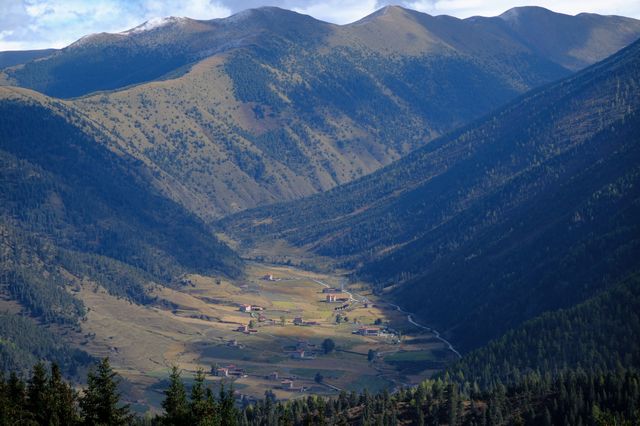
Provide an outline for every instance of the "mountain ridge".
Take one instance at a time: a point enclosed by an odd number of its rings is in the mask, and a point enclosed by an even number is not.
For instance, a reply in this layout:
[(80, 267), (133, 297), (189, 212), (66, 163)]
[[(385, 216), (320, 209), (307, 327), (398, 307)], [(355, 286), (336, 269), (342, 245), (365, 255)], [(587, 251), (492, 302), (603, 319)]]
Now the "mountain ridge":
[[(533, 91), (469, 126), (442, 137), (382, 170), (326, 193), (296, 201), (244, 212), (220, 221), (221, 229), (248, 240), (281, 238), (325, 256), (335, 257), (358, 272), (359, 277), (383, 286), (403, 282), (395, 295), (439, 328), (450, 329), (466, 347), (472, 346), (540, 309), (557, 308), (599, 290), (605, 276), (627, 273), (634, 266), (629, 256), (637, 250), (633, 219), (636, 151), (632, 142), (637, 135), (639, 98), (637, 89), (640, 42), (636, 42), (616, 55), (569, 78)], [(526, 282), (532, 286), (517, 296), (508, 292)], [(623, 192), (619, 200), (605, 195), (616, 188)], [(554, 273), (568, 284), (554, 287)], [(480, 320), (487, 328), (478, 329)]]
[[(432, 16), (395, 7), (359, 23), (338, 26), (276, 7), (245, 11), (230, 18), (207, 21), (184, 20), (129, 35), (101, 35), (44, 59), (16, 68), (5, 69), (5, 73), (30, 79), (26, 86), (58, 96), (71, 87), (66, 105), (104, 129), (121, 149), (165, 176), (161, 191), (207, 221), (248, 208), (302, 197), (326, 190), (372, 172), (445, 133), (482, 116), (525, 91), (568, 75), (570, 71), (525, 44), (499, 18), (474, 20)], [(605, 50), (612, 50), (625, 40), (607, 35), (621, 24), (603, 16), (593, 28), (603, 28)], [(633, 21), (640, 37), (640, 22)], [(577, 38), (585, 42), (590, 38), (584, 35)]]
[(148, 303), (151, 299), (147, 292), (150, 283), (171, 285), (180, 273), (193, 269), (237, 276), (242, 273), (242, 261), (225, 245), (217, 240), (204, 224), (177, 204), (161, 195), (150, 183), (155, 177), (142, 163), (102, 141), (99, 130), (61, 102), (28, 92), (0, 88), (2, 117), (0, 121), (0, 167), (3, 184), (0, 228), (3, 236), (0, 248), (2, 268), (3, 296), (20, 302), (25, 311), (47, 323), (75, 324), (84, 316), (84, 308), (68, 289), (78, 280), (90, 278), (101, 284), (113, 294), (141, 303)]
[[(475, 17), (460, 19), (445, 15), (434, 16), (397, 6), (387, 6), (353, 23), (342, 25), (332, 24), (318, 20), (312, 17), (276, 7), (265, 7), (243, 11), (229, 17), (209, 20), (200, 20), (183, 17), (171, 17), (161, 18), (165, 25), (153, 27), (151, 31), (136, 31), (149, 22), (119, 33), (100, 33), (90, 34), (54, 53), (53, 57), (64, 55), (67, 51), (85, 47), (99, 41), (116, 44), (128, 39), (152, 49), (154, 43), (164, 44), (162, 31), (178, 26), (182, 30), (173, 36), (178, 38), (178, 43), (196, 43), (192, 48), (185, 45), (188, 55), (175, 57), (176, 63), (172, 62), (165, 65), (175, 67), (165, 69), (163, 74), (180, 67), (231, 48), (248, 45), (242, 39), (251, 38), (251, 31), (289, 31), (304, 39), (310, 39), (304, 27), (300, 27), (301, 23), (312, 28), (311, 33), (317, 35), (318, 28), (323, 27), (325, 33), (335, 33), (369, 25), (380, 19), (394, 21), (410, 19), (419, 23), (428, 31), (430, 25), (446, 22), (450, 25), (457, 25), (458, 31), (463, 28), (467, 31), (475, 26), (488, 25), (493, 32), (501, 30), (494, 25), (496, 21), (509, 22), (505, 17), (516, 13), (520, 15), (532, 15), (532, 10), (543, 11), (544, 19), (559, 21), (566, 28), (548, 27), (556, 34), (566, 36), (581, 26), (574, 23), (580, 19), (581, 25), (586, 24), (589, 19), (601, 21), (592, 23), (593, 31), (601, 31), (600, 35), (612, 33), (605, 22), (616, 22), (619, 28), (606, 38), (600, 37), (599, 43), (607, 42), (621, 47), (638, 37), (637, 23), (634, 19), (614, 16), (588, 15), (581, 14), (574, 16), (559, 14), (546, 9), (526, 7), (514, 8), (495, 18)], [(535, 38), (533, 34), (526, 32), (527, 28), (518, 28), (514, 25), (512, 29), (526, 44), (526, 39)], [(188, 36), (193, 34), (206, 35), (212, 48), (207, 48)], [(612, 54), (614, 49), (605, 47), (602, 52), (589, 59), (591, 63), (604, 58), (603, 54)], [(8, 79), (19, 82), (21, 70), (8, 70)], [(227, 40), (236, 40), (225, 46), (225, 42), (220, 40), (218, 36), (231, 28), (232, 32), (223, 34)], [(588, 63), (583, 61), (570, 64), (569, 69), (574, 70)], [(563, 66), (569, 64), (568, 58), (559, 58), (554, 59)], [(241, 21), (249, 26), (241, 29), (233, 28)], [(57, 91), (45, 93), (56, 96), (62, 94)], [(434, 28), (442, 39), (442, 29)], [(148, 81), (143, 78), (134, 82), (138, 83)], [(85, 92), (71, 94), (75, 96), (89, 93)], [(51, 61), (51, 56), (42, 59)], [(155, 74), (156, 79), (162, 74)]]

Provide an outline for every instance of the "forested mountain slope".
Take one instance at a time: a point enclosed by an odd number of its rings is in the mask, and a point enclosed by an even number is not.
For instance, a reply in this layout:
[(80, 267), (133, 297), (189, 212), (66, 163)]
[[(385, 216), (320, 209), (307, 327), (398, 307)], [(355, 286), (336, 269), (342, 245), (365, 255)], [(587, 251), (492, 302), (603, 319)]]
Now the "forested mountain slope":
[[(323, 191), (372, 172), (442, 134), (479, 117), (530, 89), (551, 82), (622, 48), (640, 36), (640, 22), (632, 19), (591, 15), (573, 17), (535, 8), (518, 8), (496, 18), (457, 19), (445, 16), (435, 17), (398, 7), (387, 7), (353, 24), (338, 26), (278, 8), (253, 9), (225, 19), (202, 21), (180, 18), (151, 22), (123, 33), (90, 35), (48, 57), (3, 70), (8, 83), (31, 88), (56, 97), (85, 96), (68, 104), (109, 131), (123, 150), (170, 177), (162, 189), (165, 194), (206, 220), (264, 204), (293, 199)], [(554, 36), (554, 43), (529, 30), (538, 25)]]
[(66, 376), (78, 379), (80, 375), (94, 360), (91, 356), (82, 350), (71, 346), (63, 340), (55, 332), (37, 325), (36, 321), (31, 318), (11, 313), (0, 313), (0, 367), (3, 373), (14, 372), (21, 374), (27, 373), (34, 364), (43, 360), (56, 363)]
[(640, 43), (636, 43), (612, 57), (569, 78), (529, 94), (475, 124), (437, 140), (379, 172), (329, 192), (297, 201), (242, 213), (221, 222), (225, 230), (247, 239), (280, 237), (325, 255), (341, 257), (360, 276), (384, 286), (399, 284), (394, 296), (433, 324), (448, 330), (463, 348), (471, 348), (544, 311), (569, 306), (587, 298), (637, 269), (640, 248), (638, 179), (640, 175), (640, 89)]
[(4, 295), (19, 302), (25, 311), (44, 322), (74, 324), (84, 316), (84, 308), (71, 291), (79, 281), (88, 280), (102, 285), (112, 293), (140, 303), (149, 301), (146, 291), (147, 283), (168, 284), (184, 272), (198, 271), (238, 276), (241, 272), (241, 262), (234, 252), (214, 237), (210, 229), (194, 216), (156, 191), (151, 183), (158, 175), (106, 142), (101, 131), (63, 104), (23, 90), (0, 88), (0, 231), (2, 236), (0, 248), (0, 281)]
[(525, 323), (485, 346), (467, 354), (459, 361), (448, 368), (449, 373), (456, 378), (488, 388), (498, 383), (514, 383), (527, 374), (535, 372), (541, 375), (556, 374), (560, 371), (579, 368), (596, 374), (606, 371), (614, 371), (619, 368), (638, 368), (640, 362), (640, 277), (635, 275), (583, 303), (571, 308), (546, 313)]

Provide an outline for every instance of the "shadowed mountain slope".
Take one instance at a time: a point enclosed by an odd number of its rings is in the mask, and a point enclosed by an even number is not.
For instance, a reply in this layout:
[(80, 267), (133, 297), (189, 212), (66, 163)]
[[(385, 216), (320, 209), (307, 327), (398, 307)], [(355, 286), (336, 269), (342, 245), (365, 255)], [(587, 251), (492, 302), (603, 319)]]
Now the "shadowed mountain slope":
[(242, 213), (221, 222), (225, 230), (249, 240), (260, 238), (282, 238), (321, 254), (338, 257), (362, 277), (384, 286), (399, 284), (394, 296), (433, 324), (448, 330), (464, 349), (475, 346), (546, 310), (569, 306), (592, 295), (636, 269), (640, 247), (638, 178), (640, 174), (640, 123), (638, 113), (640, 105), (640, 41), (616, 55), (569, 78), (529, 94), (475, 124), (437, 140), (376, 173), (321, 195)]
[(0, 179), (3, 183), (0, 198), (1, 263), (3, 295), (18, 301), (30, 313), (45, 322), (74, 323), (85, 314), (82, 305), (69, 291), (77, 281), (87, 279), (101, 284), (114, 294), (142, 303), (148, 302), (147, 284), (170, 284), (184, 272), (198, 271), (236, 276), (241, 273), (241, 262), (234, 252), (216, 239), (208, 228), (194, 216), (156, 191), (151, 183), (158, 176), (142, 164), (107, 143), (100, 129), (85, 120), (63, 104), (23, 90), (0, 88)]
[(41, 50), (17, 51), (8, 51), (0, 52), (0, 69), (22, 64), (41, 58), (52, 55), (57, 49), (43, 49)]
[(516, 382), (520, 377), (534, 371), (540, 374), (556, 374), (561, 371), (580, 368), (590, 372), (613, 371), (619, 368), (637, 368), (640, 363), (640, 278), (635, 275), (583, 303), (570, 308), (547, 313), (526, 322), (485, 346), (469, 353), (449, 368), (452, 377), (462, 377), (483, 387), (491, 386), (499, 382), (506, 383)]

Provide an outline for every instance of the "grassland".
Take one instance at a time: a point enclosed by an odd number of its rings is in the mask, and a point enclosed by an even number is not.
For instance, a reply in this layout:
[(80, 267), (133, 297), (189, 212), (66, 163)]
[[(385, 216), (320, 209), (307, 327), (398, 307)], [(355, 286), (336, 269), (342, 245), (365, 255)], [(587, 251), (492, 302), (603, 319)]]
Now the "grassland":
[[(153, 305), (141, 306), (113, 297), (95, 283), (83, 281), (78, 294), (89, 309), (76, 343), (95, 356), (109, 356), (118, 370), (128, 381), (127, 393), (134, 404), (157, 406), (162, 397), (160, 390), (171, 365), (179, 365), (187, 379), (200, 367), (210, 374), (212, 366), (225, 366), (232, 364), (243, 370), (245, 376), (237, 378), (207, 376), (213, 382), (232, 382), (237, 391), (250, 397), (261, 397), (269, 388), (280, 398), (293, 398), (310, 393), (327, 395), (336, 393), (339, 389), (354, 390), (366, 387), (373, 391), (386, 387), (410, 384), (431, 373), (432, 369), (416, 372), (414, 368), (407, 372), (404, 363), (398, 368), (385, 360), (405, 360), (411, 353), (412, 359), (445, 362), (448, 356), (442, 344), (427, 334), (410, 334), (420, 332), (405, 321), (406, 317), (391, 309), (371, 294), (360, 294), (360, 284), (348, 288), (360, 302), (351, 300), (349, 308), (342, 313), (348, 319), (337, 325), (335, 307), (342, 304), (326, 303), (320, 282), (330, 286), (340, 286), (340, 277), (314, 273), (294, 268), (253, 263), (249, 265), (247, 275), (243, 280), (233, 282), (223, 278), (194, 275), (185, 276), (175, 288), (153, 287), (152, 294), (157, 298)], [(352, 333), (361, 326), (372, 324), (378, 319), (395, 330), (403, 330), (402, 340), (391, 333), (375, 337), (365, 337)], [(336, 342), (336, 351), (324, 355), (321, 342), (328, 337)], [(248, 334), (236, 331), (238, 327), (254, 320), (257, 332)], [(264, 311), (249, 313), (239, 311), (239, 304), (259, 305)], [(292, 378), (296, 391), (279, 389), (283, 378)], [(304, 348), (306, 358), (294, 359), (292, 355), (296, 348)], [(296, 316), (315, 325), (296, 326), (292, 323)], [(370, 349), (380, 354), (372, 363), (368, 361), (367, 354)], [(321, 385), (313, 381), (317, 372), (325, 378)], [(278, 372), (278, 380), (266, 379), (271, 372)], [(273, 281), (263, 279), (267, 275), (273, 275)], [(260, 315), (272, 321), (258, 321)], [(361, 302), (367, 297), (367, 307)]]

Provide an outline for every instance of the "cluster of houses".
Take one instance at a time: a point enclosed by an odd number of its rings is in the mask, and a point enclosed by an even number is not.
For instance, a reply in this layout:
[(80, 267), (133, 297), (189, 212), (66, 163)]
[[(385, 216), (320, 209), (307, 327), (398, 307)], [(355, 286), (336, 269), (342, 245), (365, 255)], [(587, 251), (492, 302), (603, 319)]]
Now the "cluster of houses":
[(348, 295), (343, 294), (339, 293), (335, 293), (331, 294), (327, 294), (324, 300), (328, 303), (341, 303), (349, 301), (349, 299)]
[(322, 290), (322, 293), (325, 294), (325, 301), (328, 303), (338, 303), (345, 302), (349, 301), (349, 297), (347, 294), (343, 294), (342, 290), (335, 288), (327, 287)]
[[(295, 386), (293, 378), (283, 378), (280, 382), (279, 388), (283, 390), (303, 392), (308, 389), (303, 386)], [(279, 381), (279, 373), (274, 371), (265, 377), (267, 380), (274, 381)]]
[(239, 325), (235, 331), (240, 332), (247, 334), (257, 333), (258, 331), (257, 329), (251, 328), (250, 329), (249, 325)]
[(316, 353), (317, 345), (308, 342), (304, 340), (300, 340), (302, 341), (298, 341), (294, 349), (292, 350), (285, 350), (286, 354), (287, 352), (291, 358), (296, 359), (315, 359)]
[(304, 392), (304, 391), (308, 389), (303, 386), (295, 386), (295, 385), (293, 380), (285, 379), (286, 380), (282, 380), (280, 385), (280, 389), (290, 391)]
[(244, 369), (240, 368), (233, 364), (231, 364), (224, 367), (215, 367), (211, 370), (213, 375), (219, 377), (232, 377), (239, 378), (248, 377)]
[(242, 312), (247, 312), (245, 313), (253, 312), (264, 311), (265, 309), (266, 308), (257, 305), (245, 304), (240, 304), (238, 309)]
[(368, 337), (376, 336), (380, 336), (382, 332), (380, 327), (376, 327), (366, 326), (362, 326), (353, 332), (353, 334), (358, 334), (362, 336), (370, 336)]
[[(258, 322), (262, 323), (266, 323), (268, 325), (274, 325), (275, 321), (269, 318), (262, 312), (266, 310), (264, 307), (257, 305), (244, 304), (240, 304), (238, 309), (242, 312), (249, 313), (253, 316), (257, 318)], [(246, 330), (238, 328), (236, 331), (247, 332), (256, 332), (251, 330)], [(256, 317), (253, 312), (259, 313)]]
[(298, 326), (314, 326), (319, 325), (319, 322), (315, 321), (304, 321), (303, 317), (299, 316), (295, 317), (293, 321), (293, 325)]

